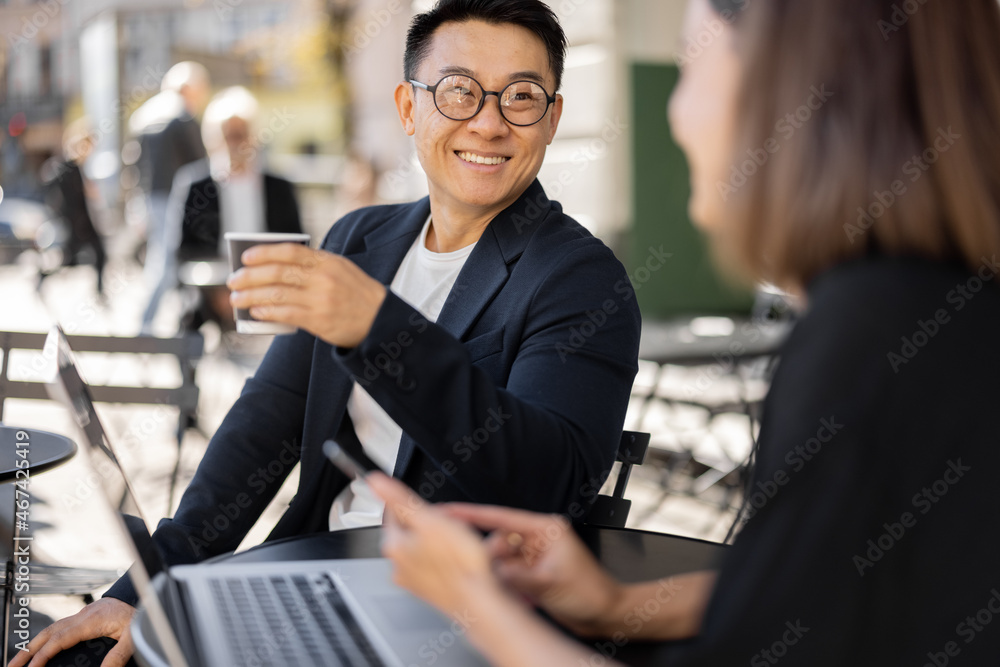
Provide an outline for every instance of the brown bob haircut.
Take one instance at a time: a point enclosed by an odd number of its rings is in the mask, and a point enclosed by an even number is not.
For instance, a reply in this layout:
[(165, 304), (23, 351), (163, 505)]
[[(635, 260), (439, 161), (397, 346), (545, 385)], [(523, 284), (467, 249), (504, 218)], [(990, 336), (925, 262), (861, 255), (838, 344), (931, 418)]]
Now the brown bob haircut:
[[(726, 271), (792, 288), (803, 286), (819, 273), (835, 264), (874, 252), (959, 262), (975, 270), (1000, 250), (1000, 3), (996, 0), (711, 0), (713, 7), (735, 25), (735, 47), (745, 67), (733, 168), (755, 173), (731, 193), (726, 218), (712, 243)], [(800, 113), (811, 94), (825, 89), (830, 95), (813, 111)], [(798, 122), (777, 130), (782, 120), (799, 110)], [(754, 154), (769, 161), (756, 170), (747, 162)]]

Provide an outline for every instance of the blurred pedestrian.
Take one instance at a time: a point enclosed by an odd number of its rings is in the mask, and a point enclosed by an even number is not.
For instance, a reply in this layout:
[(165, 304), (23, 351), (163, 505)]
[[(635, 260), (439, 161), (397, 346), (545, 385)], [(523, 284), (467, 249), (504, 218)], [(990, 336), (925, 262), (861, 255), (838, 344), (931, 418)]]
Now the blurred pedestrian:
[[(180, 215), (181, 239), (178, 256), (180, 262), (198, 260), (223, 260), (228, 256), (224, 238), (225, 232), (259, 232), (298, 233), (302, 231), (298, 206), (292, 184), (266, 170), (260, 155), (261, 146), (253, 130), (258, 110), (258, 103), (252, 94), (244, 87), (231, 87), (217, 94), (206, 108), (203, 120), (203, 140), (209, 151), (210, 174), (204, 176), (201, 164), (190, 165), (179, 174), (175, 184), (184, 202)], [(187, 328), (196, 329), (207, 320), (214, 320), (224, 329), (232, 329), (232, 308), (229, 302), (229, 289), (221, 284), (201, 288), (202, 299), (197, 310), (185, 324)], [(176, 211), (172, 210), (170, 224), (176, 224)], [(172, 201), (180, 202), (176, 192), (172, 194)], [(185, 178), (190, 173), (200, 174), (191, 178)]]
[(95, 146), (95, 139), (91, 130), (89, 119), (81, 118), (69, 125), (64, 132), (63, 143), (63, 158), (50, 158), (43, 166), (41, 171), (46, 202), (65, 222), (69, 235), (63, 259), (63, 266), (76, 266), (83, 251), (90, 250), (97, 275), (97, 294), (103, 297), (103, 273), (107, 257), (101, 234), (94, 222), (91, 213), (97, 192), (84, 174), (83, 165)]
[(150, 99), (134, 112), (129, 122), (129, 132), (138, 138), (141, 150), (138, 162), (141, 187), (146, 196), (147, 222), (147, 243), (144, 278), (151, 291), (148, 303), (142, 317), (142, 332), (148, 334), (164, 293), (176, 284), (176, 250), (178, 239), (170, 235), (166, 220), (169, 194), (178, 169), (184, 165), (204, 158), (206, 154), (196, 116), (203, 108), (210, 92), (210, 77), (205, 67), (198, 63), (187, 61), (173, 65), (161, 81), (161, 92)]

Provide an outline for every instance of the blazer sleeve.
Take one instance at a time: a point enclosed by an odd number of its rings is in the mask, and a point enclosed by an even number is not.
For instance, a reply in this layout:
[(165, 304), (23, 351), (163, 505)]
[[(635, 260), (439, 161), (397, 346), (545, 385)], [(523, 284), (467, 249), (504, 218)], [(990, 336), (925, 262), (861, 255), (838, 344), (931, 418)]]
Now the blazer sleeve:
[[(165, 563), (171, 565), (195, 563), (235, 549), (258, 519), (299, 459), (307, 390), (315, 338), (301, 330), (294, 334), (276, 337), (256, 374), (247, 381), (239, 397), (212, 438), (173, 518), (161, 520), (151, 538)], [(127, 575), (116, 582), (105, 595), (135, 605), (138, 597)]]
[[(466, 499), (548, 512), (565, 512), (582, 519), (612, 466), (637, 365), (640, 319), (633, 290), (624, 270), (608, 248), (595, 241), (563, 253), (538, 277), (533, 294), (524, 295), (527, 322), (505, 386), (499, 386), (471, 357), (466, 347), (444, 328), (430, 321), (390, 291), (366, 339), (355, 349), (334, 351), (335, 356), (362, 385)], [(422, 480), (406, 480), (424, 496), (435, 499)], [(395, 350), (397, 358), (386, 364), (385, 350)]]

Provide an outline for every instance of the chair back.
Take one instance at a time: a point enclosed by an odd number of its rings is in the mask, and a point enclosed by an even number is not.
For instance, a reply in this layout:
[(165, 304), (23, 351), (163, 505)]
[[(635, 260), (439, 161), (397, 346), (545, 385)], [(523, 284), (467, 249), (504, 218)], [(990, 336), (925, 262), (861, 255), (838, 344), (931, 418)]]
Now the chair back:
[(589, 524), (624, 529), (632, 502), (624, 498), (625, 492), (633, 466), (641, 465), (645, 462), (650, 440), (650, 433), (623, 431), (616, 458), (621, 464), (612, 496), (599, 495), (587, 516), (585, 522)]

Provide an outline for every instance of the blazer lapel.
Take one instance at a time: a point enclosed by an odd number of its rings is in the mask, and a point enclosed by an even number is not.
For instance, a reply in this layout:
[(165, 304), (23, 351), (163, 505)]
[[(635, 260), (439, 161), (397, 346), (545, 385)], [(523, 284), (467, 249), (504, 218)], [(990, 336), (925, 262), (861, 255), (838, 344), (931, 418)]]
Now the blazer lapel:
[(348, 259), (352, 260), (370, 276), (386, 286), (390, 285), (403, 259), (420, 232), (430, 213), (429, 198), (424, 198), (416, 203), (394, 220), (390, 219), (365, 236), (363, 250), (343, 255)]
[(550, 203), (537, 179), (516, 202), (495, 217), (484, 232), (459, 275), (436, 322), (461, 340), (506, 282), (510, 274), (509, 266), (519, 258), (542, 217), (547, 215)]
[[(551, 205), (539, 183), (536, 179), (517, 201), (494, 218), (484, 232), (466, 262), (445, 302), (437, 322), (458, 340), (462, 340), (479, 316), (489, 305), (508, 280), (510, 273), (510, 265), (519, 258), (538, 225), (548, 213)], [(405, 434), (402, 438), (393, 474), (397, 477), (402, 477), (413, 457), (415, 442)]]
[[(346, 406), (353, 384), (349, 377), (340, 369), (332, 357), (332, 347), (319, 341), (317, 345), (324, 350), (315, 355), (311, 372), (314, 378), (324, 378), (314, 381), (309, 391), (310, 414), (324, 421), (315, 424), (315, 447), (307, 446), (302, 451), (302, 470), (322, 470), (326, 462), (320, 446), (324, 440), (336, 436), (335, 431), (346, 417)], [(393, 279), (400, 264), (419, 233), (429, 214), (429, 200), (425, 198), (403, 211), (398, 217), (387, 220), (365, 236), (363, 249), (342, 255), (354, 262), (370, 276), (388, 286)], [(341, 255), (343, 249), (333, 246), (324, 249)]]

